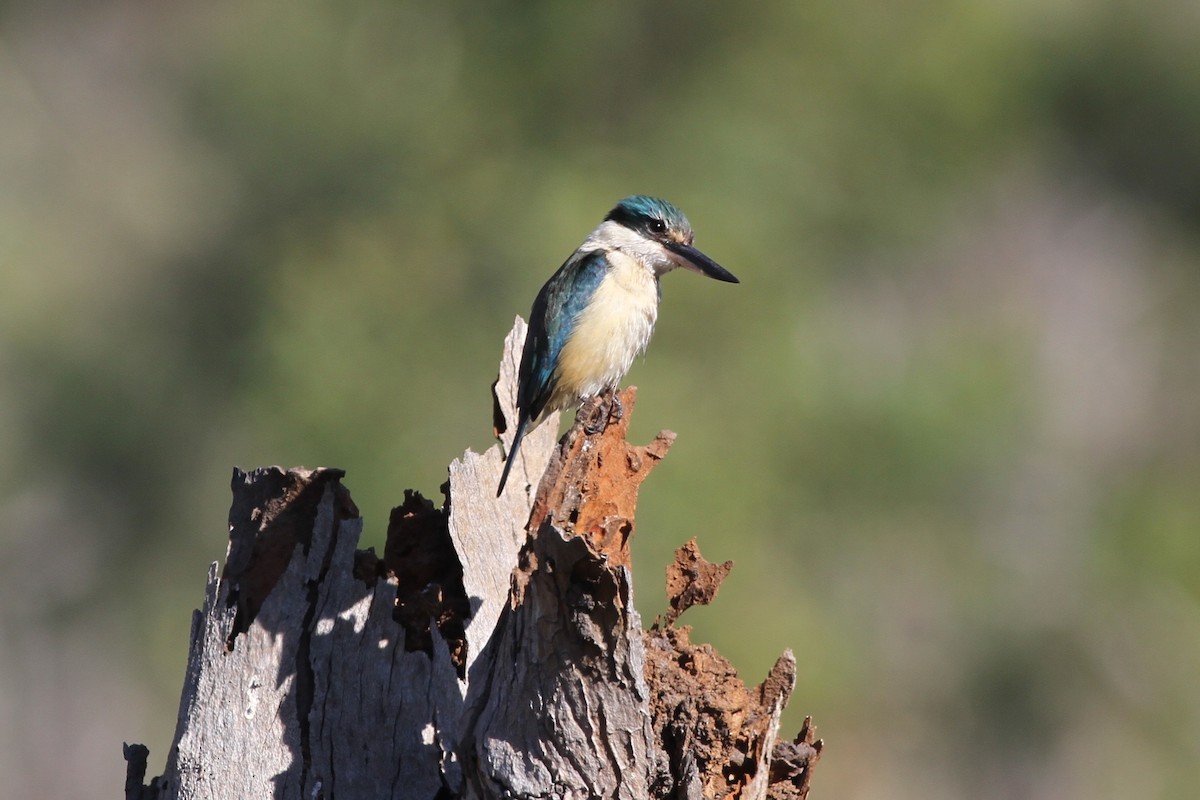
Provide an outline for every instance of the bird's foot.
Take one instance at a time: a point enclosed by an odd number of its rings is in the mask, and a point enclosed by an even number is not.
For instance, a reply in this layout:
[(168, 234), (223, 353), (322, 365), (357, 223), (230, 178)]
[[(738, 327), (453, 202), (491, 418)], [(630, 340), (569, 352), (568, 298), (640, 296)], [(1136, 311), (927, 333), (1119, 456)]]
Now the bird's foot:
[(624, 410), (620, 400), (614, 389), (588, 399), (580, 409), (579, 416), (586, 434), (593, 435), (603, 432), (607, 427), (609, 423), (621, 420), (624, 414)]
[(608, 410), (602, 396), (595, 396), (587, 400), (580, 409), (578, 417), (582, 421), (584, 432), (588, 435), (594, 435), (602, 432), (607, 427)]

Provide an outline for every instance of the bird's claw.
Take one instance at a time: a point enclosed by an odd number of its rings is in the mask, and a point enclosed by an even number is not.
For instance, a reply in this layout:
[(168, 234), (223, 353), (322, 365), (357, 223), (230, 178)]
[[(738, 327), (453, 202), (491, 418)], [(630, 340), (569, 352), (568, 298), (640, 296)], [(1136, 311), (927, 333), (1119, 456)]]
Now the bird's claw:
[(608, 410), (608, 416), (613, 422), (617, 422), (623, 419), (624, 415), (624, 408), (616, 389), (609, 395), (610, 403)]
[(582, 421), (584, 432), (588, 435), (595, 435), (601, 433), (607, 426), (608, 410), (605, 406), (602, 397), (598, 396), (589, 399), (581, 409), (579, 415)]
[(624, 415), (624, 409), (615, 390), (590, 398), (580, 410), (579, 416), (582, 421), (585, 433), (589, 435), (595, 435), (604, 431), (609, 423), (621, 420)]

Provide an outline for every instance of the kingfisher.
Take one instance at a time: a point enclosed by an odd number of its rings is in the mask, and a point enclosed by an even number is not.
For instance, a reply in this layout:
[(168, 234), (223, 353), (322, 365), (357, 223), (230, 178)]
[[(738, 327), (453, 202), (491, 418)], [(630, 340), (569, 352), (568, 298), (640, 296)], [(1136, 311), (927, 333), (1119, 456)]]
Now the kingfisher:
[(501, 495), (524, 435), (550, 414), (612, 392), (650, 341), (661, 297), (660, 277), (679, 266), (728, 283), (740, 283), (736, 277), (696, 248), (691, 224), (680, 210), (665, 200), (636, 194), (620, 201), (540, 290), (533, 305), (518, 374), (517, 427), (497, 491)]

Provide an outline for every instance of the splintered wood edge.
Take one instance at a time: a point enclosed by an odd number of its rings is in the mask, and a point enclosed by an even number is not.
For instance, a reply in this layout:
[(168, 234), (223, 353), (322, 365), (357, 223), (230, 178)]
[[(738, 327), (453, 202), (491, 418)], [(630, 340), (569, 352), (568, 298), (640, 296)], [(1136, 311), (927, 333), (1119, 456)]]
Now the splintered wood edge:
[(765, 724), (753, 755), (758, 764), (754, 777), (742, 795), (747, 798), (766, 798), (770, 782), (770, 769), (783, 711), (794, 689), (796, 681), (796, 662), (790, 648), (780, 656), (758, 689), (760, 700), (763, 706), (770, 709), (770, 715)]
[(493, 385), (493, 433), (501, 441), (506, 454), (511, 447), (518, 419), (516, 406), (519, 381), (519, 370), (522, 351), (528, 328), (524, 319), (519, 315), (515, 317), (513, 327), (505, 337), (497, 379)]
[(494, 432), (501, 442), (480, 453), (468, 450), (449, 465), (448, 520), (450, 535), (462, 565), (464, 587), (473, 607), (470, 622), (466, 625), (468, 675), (473, 671), (488, 673), (487, 658), (479, 662), (508, 597), (511, 574), (518, 561), (518, 553), (527, 540), (526, 528), (536, 488), (556, 447), (559, 425), (557, 412), (532, 431), (527, 432), (503, 493), (497, 498), (497, 489), (514, 436), (517, 417), (516, 402), (520, 360), (527, 329), (526, 323), (518, 315), (505, 338), (492, 391)]

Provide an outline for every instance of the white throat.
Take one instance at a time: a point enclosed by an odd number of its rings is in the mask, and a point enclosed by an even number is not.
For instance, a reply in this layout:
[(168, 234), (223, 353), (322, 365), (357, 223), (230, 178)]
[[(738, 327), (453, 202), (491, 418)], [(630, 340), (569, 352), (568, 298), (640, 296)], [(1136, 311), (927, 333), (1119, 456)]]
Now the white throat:
[(678, 264), (671, 258), (669, 252), (660, 244), (648, 239), (624, 226), (610, 220), (606, 220), (590, 233), (579, 249), (584, 252), (595, 250), (618, 251), (634, 259), (656, 278), (676, 268)]

